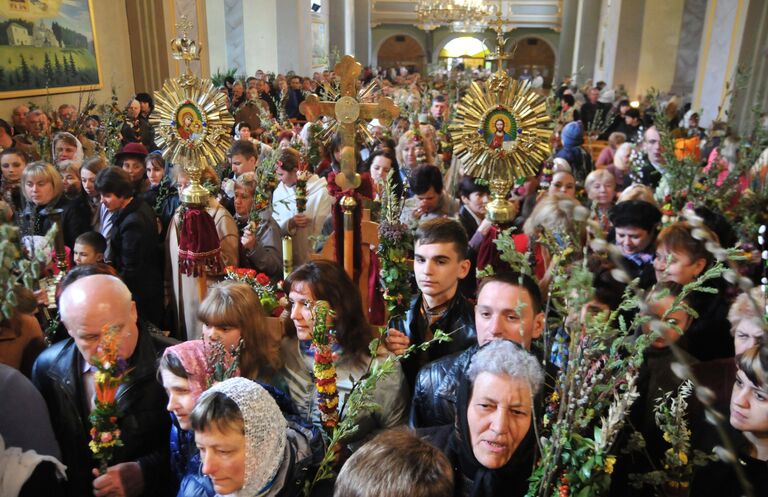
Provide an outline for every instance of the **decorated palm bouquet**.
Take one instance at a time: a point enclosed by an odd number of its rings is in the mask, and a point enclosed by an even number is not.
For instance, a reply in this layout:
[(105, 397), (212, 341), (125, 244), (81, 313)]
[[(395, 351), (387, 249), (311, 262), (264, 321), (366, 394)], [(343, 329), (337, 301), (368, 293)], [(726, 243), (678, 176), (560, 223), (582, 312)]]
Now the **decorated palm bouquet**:
[(332, 347), (335, 342), (335, 335), (333, 330), (328, 328), (327, 321), (332, 314), (328, 302), (320, 300), (314, 304), (313, 312), (314, 322), (312, 337), (312, 346), (314, 350), (314, 358), (313, 371), (318, 397), (318, 404), (321, 414), (321, 423), (328, 430), (332, 430), (339, 423), (339, 414), (338, 410), (339, 400), (337, 388), (337, 378)]
[(127, 381), (128, 374), (130, 370), (125, 359), (119, 356), (120, 334), (120, 326), (105, 326), (96, 356), (92, 359), (92, 363), (96, 370), (94, 377), (95, 405), (89, 417), (91, 424), (89, 447), (94, 457), (99, 463), (100, 474), (105, 474), (114, 455), (116, 448), (123, 446), (118, 420), (120, 413), (117, 402), (117, 393), (120, 386)]

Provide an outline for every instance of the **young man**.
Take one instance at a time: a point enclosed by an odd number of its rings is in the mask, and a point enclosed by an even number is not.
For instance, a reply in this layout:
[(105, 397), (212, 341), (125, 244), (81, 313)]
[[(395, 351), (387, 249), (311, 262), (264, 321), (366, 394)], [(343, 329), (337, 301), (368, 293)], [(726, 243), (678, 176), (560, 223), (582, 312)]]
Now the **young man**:
[(156, 216), (152, 208), (146, 202), (134, 197), (133, 185), (127, 172), (117, 167), (109, 167), (99, 172), (94, 185), (100, 195), (102, 204), (113, 217), (113, 224), (110, 237), (110, 261), (123, 279), (133, 295), (140, 317), (156, 325), (161, 325), (163, 310), (163, 263), (161, 253), (157, 250), (159, 233)]
[(430, 340), (437, 329), (451, 335), (452, 342), (433, 344), (426, 352), (414, 355), (401, 363), (409, 385), (413, 385), (418, 370), (428, 362), (470, 347), (476, 340), (472, 306), (458, 291), (459, 281), (467, 276), (471, 265), (468, 259), (468, 242), (466, 232), (458, 221), (445, 218), (437, 218), (423, 223), (415, 232), (414, 273), (419, 289), (404, 320), (390, 321), (390, 328), (385, 343), (390, 352), (400, 355), (411, 345), (418, 345)]
[(247, 140), (241, 139), (234, 142), (230, 148), (228, 154), (232, 170), (232, 177), (223, 179), (222, 182), (222, 193), (220, 202), (233, 216), (235, 213), (234, 199), (235, 197), (235, 181), (243, 175), (247, 173), (253, 173), (258, 163), (258, 158), (254, 144)]
[(544, 317), (541, 294), (538, 285), (531, 277), (513, 272), (507, 272), (487, 277), (480, 284), (477, 303), (474, 312), (474, 318), (476, 329), (476, 342), (464, 351), (442, 358), (421, 369), (418, 374), (411, 409), (410, 425), (417, 428), (453, 423), (458, 386), (473, 356), (481, 346), (494, 340), (509, 340), (517, 343), (527, 350), (531, 349), (531, 343), (542, 334), (544, 327)]
[(448, 197), (443, 190), (443, 180), (441, 170), (432, 165), (421, 165), (412, 170), (410, 180), (411, 190), (414, 196), (406, 200), (401, 215), (401, 222), (412, 225), (418, 225), (428, 220), (441, 217), (455, 217), (458, 207), (456, 200)]

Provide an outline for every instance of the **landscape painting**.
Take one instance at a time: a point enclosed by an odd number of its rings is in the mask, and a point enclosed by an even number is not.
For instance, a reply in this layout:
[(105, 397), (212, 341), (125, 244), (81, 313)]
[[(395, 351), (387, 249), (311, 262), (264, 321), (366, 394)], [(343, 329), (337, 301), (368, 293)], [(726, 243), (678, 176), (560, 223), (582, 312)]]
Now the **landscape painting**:
[(88, 90), (101, 88), (102, 81), (96, 46), (95, 31), (91, 0), (0, 0), (0, 99)]

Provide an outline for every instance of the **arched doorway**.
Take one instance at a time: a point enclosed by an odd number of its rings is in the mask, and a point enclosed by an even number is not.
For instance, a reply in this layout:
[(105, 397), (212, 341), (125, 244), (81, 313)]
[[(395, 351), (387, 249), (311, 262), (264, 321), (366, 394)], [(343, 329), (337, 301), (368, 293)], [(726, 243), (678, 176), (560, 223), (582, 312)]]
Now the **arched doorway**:
[(555, 64), (555, 53), (549, 44), (542, 39), (537, 37), (525, 37), (514, 42), (515, 46), (512, 60), (507, 62), (507, 66), (512, 76), (517, 78), (526, 73), (533, 75), (538, 71), (543, 76), (544, 82), (544, 88), (551, 88)]
[(411, 72), (416, 71), (423, 74), (426, 68), (426, 55), (423, 47), (416, 39), (408, 35), (403, 34), (389, 37), (380, 45), (377, 55), (378, 65), (385, 69), (393, 67), (405, 66)]
[(487, 67), (485, 57), (491, 53), (483, 41), (477, 38), (468, 36), (462, 36), (450, 40), (440, 51), (438, 55), (438, 61), (441, 67), (451, 69), (459, 64), (463, 64), (466, 69)]

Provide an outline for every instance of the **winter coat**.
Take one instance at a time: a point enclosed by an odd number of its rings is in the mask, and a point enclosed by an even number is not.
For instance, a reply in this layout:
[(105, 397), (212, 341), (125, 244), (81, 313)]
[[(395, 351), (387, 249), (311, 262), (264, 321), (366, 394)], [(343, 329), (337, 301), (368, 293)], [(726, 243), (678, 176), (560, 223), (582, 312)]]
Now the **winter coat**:
[(46, 205), (38, 206), (28, 201), (19, 221), (22, 235), (33, 235), (44, 236), (53, 225), (52, 218), (40, 212), (49, 207), (53, 209), (62, 209), (61, 224), (65, 246), (73, 250), (75, 241), (78, 236), (90, 230), (91, 211), (83, 198), (77, 198), (73, 200), (67, 200), (63, 195)]
[(110, 242), (112, 263), (132, 293), (139, 315), (144, 319), (156, 325), (161, 325), (163, 310), (163, 262), (157, 248), (159, 238), (155, 213), (147, 203), (135, 196), (128, 205), (116, 212)]

